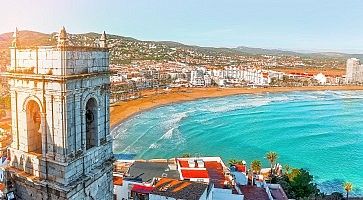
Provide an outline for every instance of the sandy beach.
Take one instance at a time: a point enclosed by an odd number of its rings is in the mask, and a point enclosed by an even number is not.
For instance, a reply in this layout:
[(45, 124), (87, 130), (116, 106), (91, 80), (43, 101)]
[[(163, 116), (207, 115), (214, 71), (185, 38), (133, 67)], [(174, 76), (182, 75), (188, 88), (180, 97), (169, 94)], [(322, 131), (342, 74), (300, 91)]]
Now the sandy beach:
[(110, 109), (111, 123), (111, 128), (113, 128), (123, 121), (132, 116), (138, 113), (160, 106), (169, 104), (206, 98), (220, 97), (225, 96), (241, 94), (251, 94), (255, 93), (276, 92), (303, 91), (312, 91), (335, 90), (363, 90), (363, 86), (314, 86), (310, 87), (287, 87), (265, 88), (192, 88), (174, 89), (170, 91), (165, 91), (159, 90), (158, 92), (152, 91), (146, 91), (142, 92), (142, 97), (138, 99), (122, 102), (116, 103), (112, 105)]

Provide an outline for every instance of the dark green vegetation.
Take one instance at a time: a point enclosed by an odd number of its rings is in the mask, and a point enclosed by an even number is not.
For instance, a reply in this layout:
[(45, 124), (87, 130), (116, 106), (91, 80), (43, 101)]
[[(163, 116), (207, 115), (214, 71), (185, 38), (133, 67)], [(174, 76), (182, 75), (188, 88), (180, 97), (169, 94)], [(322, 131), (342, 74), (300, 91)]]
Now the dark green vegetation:
[(281, 185), (284, 189), (289, 198), (303, 199), (304, 198), (312, 198), (319, 197), (321, 196), (320, 192), (317, 187), (313, 182), (313, 176), (309, 174), (308, 170), (302, 169), (291, 169), (283, 174), (283, 175), (279, 177), (275, 176), (272, 179), (272, 183), (277, 183)]
[(334, 192), (329, 195), (323, 193), (319, 190), (314, 182), (313, 176), (305, 169), (298, 169), (294, 168), (287, 171), (286, 170), (282, 176), (272, 176), (272, 183), (277, 183), (281, 185), (289, 198), (301, 200), (309, 199), (320, 200), (359, 200), (363, 199), (359, 197), (348, 197), (348, 193), (352, 190), (352, 183), (345, 183), (342, 187), (346, 192), (346, 196), (339, 192)]

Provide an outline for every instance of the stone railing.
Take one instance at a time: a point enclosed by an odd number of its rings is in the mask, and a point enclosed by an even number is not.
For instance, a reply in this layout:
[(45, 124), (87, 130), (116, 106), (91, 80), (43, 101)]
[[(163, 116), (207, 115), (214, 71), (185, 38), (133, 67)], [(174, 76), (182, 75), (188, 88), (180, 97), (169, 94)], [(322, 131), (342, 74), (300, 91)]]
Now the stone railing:
[(39, 177), (43, 174), (45, 174), (40, 171), (45, 168), (43, 166), (42, 168), (42, 163), (41, 156), (42, 155), (38, 154), (25, 153), (19, 150), (11, 148), (9, 148), (8, 151), (10, 158), (10, 166), (34, 176)]

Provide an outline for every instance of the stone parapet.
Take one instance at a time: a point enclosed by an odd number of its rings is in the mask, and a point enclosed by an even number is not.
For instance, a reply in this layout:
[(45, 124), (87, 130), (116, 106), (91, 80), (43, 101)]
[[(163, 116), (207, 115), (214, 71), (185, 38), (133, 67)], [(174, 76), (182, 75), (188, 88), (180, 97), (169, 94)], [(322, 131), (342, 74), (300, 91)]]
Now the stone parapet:
[(109, 53), (107, 48), (74, 47), (64, 47), (60, 48), (54, 47), (39, 47), (37, 48), (27, 49), (15, 48), (11, 48), (11, 64), (7, 71), (14, 73), (33, 74), (44, 75), (51, 75), (60, 76), (105, 72), (109, 71)]
[(8, 153), (10, 157), (10, 161), (9, 165), (30, 175), (37, 176), (35, 177), (45, 178), (46, 171), (45, 168), (45, 162), (41, 159), (41, 155), (39, 154), (26, 153), (22, 151), (12, 148), (8, 148)]

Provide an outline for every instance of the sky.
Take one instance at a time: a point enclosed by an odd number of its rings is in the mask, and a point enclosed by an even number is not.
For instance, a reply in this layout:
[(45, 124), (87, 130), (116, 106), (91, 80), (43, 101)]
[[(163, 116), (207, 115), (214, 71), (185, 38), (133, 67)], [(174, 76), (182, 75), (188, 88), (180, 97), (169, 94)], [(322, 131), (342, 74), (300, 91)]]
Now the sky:
[(17, 27), (21, 30), (30, 30), (48, 33), (58, 31), (63, 24), (69, 33), (100, 32), (104, 30), (108, 33), (132, 37), (142, 40), (175, 41), (194, 45), (220, 47), (232, 47), (243, 46), (304, 51), (336, 51), (350, 53), (363, 53), (363, 0), (0, 0), (0, 33), (11, 32)]

